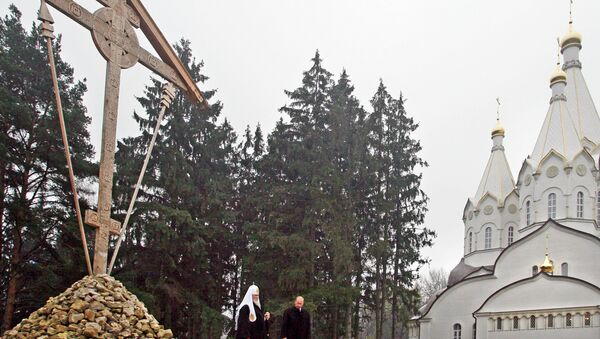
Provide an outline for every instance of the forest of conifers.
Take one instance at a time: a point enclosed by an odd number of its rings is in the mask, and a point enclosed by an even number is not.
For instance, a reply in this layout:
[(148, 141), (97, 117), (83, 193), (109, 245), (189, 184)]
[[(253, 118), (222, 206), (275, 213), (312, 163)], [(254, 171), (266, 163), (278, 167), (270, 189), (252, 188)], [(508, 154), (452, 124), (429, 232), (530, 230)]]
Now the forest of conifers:
[[(405, 323), (421, 302), (415, 287), (419, 269), (427, 260), (420, 251), (431, 244), (435, 233), (423, 225), (428, 200), (421, 188), (421, 169), (428, 164), (419, 155), (422, 145), (412, 136), (419, 124), (405, 111), (403, 97), (390, 94), (382, 80), (365, 106), (354, 96), (351, 78), (345, 70), (328, 71), (317, 51), (301, 76), (298, 88), (286, 90), (287, 102), (280, 110), (282, 116), (272, 131), (262, 131), (260, 125), (237, 132), (221, 113), (223, 106), (213, 91), (201, 86), (211, 104), (208, 109), (191, 104), (181, 92), (166, 113), (113, 275), (146, 304), (152, 314), (179, 338), (219, 338), (231, 328), (236, 305), (250, 284), (259, 285), (264, 309), (279, 317), (297, 295), (303, 295), (312, 318), (314, 338), (361, 338), (365, 332), (374, 338), (402, 338)], [(3, 332), (87, 274), (70, 190), (44, 44), (34, 24), (26, 29), (17, 8), (13, 6), (0, 22), (0, 306)], [(83, 209), (94, 208), (98, 169), (97, 146), (90, 143), (90, 114), (83, 101), (86, 81), (74, 78), (74, 69), (61, 57), (60, 37), (54, 45), (71, 152)], [(113, 196), (113, 218), (123, 221), (159, 110), (162, 83), (157, 79), (150, 79), (139, 101), (143, 111), (119, 113), (134, 116), (140, 131), (118, 141)], [(201, 55), (193, 56), (189, 41), (182, 39), (174, 47), (194, 80), (201, 85), (207, 80)], [(87, 228), (89, 248), (93, 249), (93, 229)]]

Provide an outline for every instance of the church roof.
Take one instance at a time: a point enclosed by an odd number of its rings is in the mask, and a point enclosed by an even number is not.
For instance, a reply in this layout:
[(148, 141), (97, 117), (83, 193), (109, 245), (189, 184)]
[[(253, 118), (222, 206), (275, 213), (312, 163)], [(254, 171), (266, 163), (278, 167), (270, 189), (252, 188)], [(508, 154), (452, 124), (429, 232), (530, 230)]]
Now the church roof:
[[(567, 106), (567, 102), (564, 94), (562, 90), (553, 90), (553, 95), (550, 105), (530, 159), (534, 168), (538, 168), (543, 159), (551, 152), (557, 153), (567, 161), (571, 161), (583, 148), (580, 136), (576, 128)], [(563, 87), (565, 83), (553, 83), (553, 86)]]
[[(476, 193), (473, 199), (475, 205), (479, 203), (482, 198), (489, 194), (497, 199), (499, 203), (503, 202), (506, 197), (514, 190), (515, 184), (511, 170), (505, 155), (504, 148), (500, 142), (495, 142)], [(501, 136), (495, 136), (495, 138), (504, 138)]]
[(461, 281), (473, 273), (482, 269), (492, 272), (493, 266), (485, 266), (477, 267), (469, 265), (464, 263), (464, 257), (461, 260), (450, 273), (448, 279), (447, 285), (450, 287)]
[[(573, 120), (576, 128), (581, 138), (585, 138), (592, 142), (596, 146), (600, 144), (600, 118), (581, 69), (581, 64), (576, 56), (573, 60), (567, 60), (565, 69), (567, 74), (567, 85), (565, 89), (565, 94), (567, 98), (567, 106)], [(568, 48), (580, 48), (580, 46), (574, 46)]]

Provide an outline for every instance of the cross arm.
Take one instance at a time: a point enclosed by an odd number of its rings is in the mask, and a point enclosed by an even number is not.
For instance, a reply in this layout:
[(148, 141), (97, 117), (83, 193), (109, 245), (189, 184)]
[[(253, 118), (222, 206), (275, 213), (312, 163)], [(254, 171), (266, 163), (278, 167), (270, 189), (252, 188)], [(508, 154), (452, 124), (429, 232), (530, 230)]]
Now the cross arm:
[(188, 88), (186, 83), (175, 69), (140, 46), (125, 39), (106, 23), (96, 17), (91, 13), (72, 0), (46, 0), (46, 2), (70, 18), (74, 20), (89, 30), (97, 32), (127, 52), (138, 57), (140, 63), (167, 80), (172, 82), (177, 86), (185, 90)]
[(150, 42), (161, 58), (174, 68), (177, 74), (182, 80), (184, 84), (184, 87), (178, 86), (186, 91), (191, 99), (208, 107), (208, 105), (202, 93), (172, 48), (140, 0), (127, 0), (127, 2), (137, 13), (140, 18), (140, 27)]
[(46, 0), (46, 2), (64, 14), (89, 30), (92, 31), (94, 27), (94, 15), (78, 4), (71, 0)]
[(108, 227), (109, 232), (114, 235), (120, 235), (120, 230), (121, 224), (117, 220), (111, 219), (107, 220), (103, 220), (97, 212), (90, 210), (85, 210), (85, 223), (93, 227), (97, 228), (104, 227)]

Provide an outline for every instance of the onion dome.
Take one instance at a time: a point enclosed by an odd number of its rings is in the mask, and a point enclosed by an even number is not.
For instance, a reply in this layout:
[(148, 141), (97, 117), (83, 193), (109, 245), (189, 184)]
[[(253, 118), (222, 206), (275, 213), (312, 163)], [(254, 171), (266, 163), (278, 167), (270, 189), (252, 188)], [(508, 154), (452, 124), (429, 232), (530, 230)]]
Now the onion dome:
[(573, 31), (573, 26), (571, 23), (569, 26), (569, 30), (563, 37), (560, 42), (560, 45), (562, 49), (563, 49), (569, 45), (576, 44), (581, 44), (582, 40), (582, 35), (574, 30)]
[(550, 78), (550, 84), (551, 86), (556, 83), (559, 82), (565, 82), (566, 84), (567, 79), (567, 75), (557, 64), (557, 68), (556, 69), (552, 74)]
[(498, 119), (496, 124), (494, 128), (492, 129), (491, 133), (492, 137), (499, 136), (505, 136), (505, 130)]
[(550, 260), (548, 255), (546, 252), (545, 257), (543, 264), (540, 267), (540, 271), (545, 273), (552, 274), (553, 274), (554, 270), (553, 262)]

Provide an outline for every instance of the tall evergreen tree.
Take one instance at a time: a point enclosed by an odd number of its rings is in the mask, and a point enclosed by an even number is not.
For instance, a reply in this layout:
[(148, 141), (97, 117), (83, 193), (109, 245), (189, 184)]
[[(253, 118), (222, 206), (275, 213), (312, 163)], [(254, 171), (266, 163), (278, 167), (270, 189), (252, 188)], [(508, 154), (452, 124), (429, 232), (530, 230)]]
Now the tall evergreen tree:
[(327, 119), (327, 107), (329, 103), (329, 92), (332, 85), (331, 73), (324, 69), (318, 51), (312, 61), (312, 67), (304, 73), (301, 86), (295, 90), (285, 92), (292, 101), (280, 110), (289, 118), (289, 122), (280, 120), (268, 139), (268, 151), (258, 163), (258, 175), (257, 194), (260, 198), (258, 207), (260, 218), (256, 227), (256, 240), (253, 244), (259, 244), (259, 248), (252, 251), (250, 261), (260, 274), (253, 275), (251, 280), (269, 287), (262, 290), (270, 291), (271, 305), (275, 310), (280, 310), (289, 305), (293, 296), (302, 293), (307, 294), (308, 308), (314, 309), (324, 293), (319, 288), (321, 282), (329, 279), (326, 275), (328, 271), (321, 266), (325, 261), (326, 245), (323, 241), (323, 225), (326, 217), (324, 200), (327, 198), (323, 191), (324, 183), (322, 168), (327, 162), (327, 155), (324, 151)]
[(394, 99), (381, 81), (371, 103), (374, 109), (369, 118), (369, 146), (371, 150), (374, 190), (370, 200), (373, 212), (369, 219), (369, 254), (374, 264), (368, 278), (374, 290), (368, 291), (370, 298), (370, 306), (375, 314), (375, 330), (376, 338), (382, 338), (384, 334), (383, 326), (387, 318), (386, 311), (391, 303), (392, 335), (396, 336), (397, 320), (406, 321), (408, 315), (415, 311), (419, 298), (413, 287), (416, 277), (416, 270), (426, 262), (421, 253), (422, 247), (430, 246), (435, 233), (426, 228), (422, 228), (427, 202), (427, 197), (420, 187), (421, 175), (414, 172), (427, 165), (418, 154), (421, 150), (420, 143), (410, 135), (419, 127), (405, 111), (403, 98)]
[[(235, 272), (232, 232), (235, 224), (234, 197), (234, 164), (237, 160), (235, 149), (236, 136), (228, 122), (217, 124), (222, 106), (218, 101), (206, 109), (189, 103), (184, 93), (179, 92), (165, 117), (148, 170), (120, 261), (115, 274), (134, 288), (145, 300), (158, 318), (182, 338), (219, 338), (224, 324), (222, 313), (230, 295), (228, 280)], [(126, 139), (118, 145), (117, 172), (121, 208), (125, 210), (153, 127), (158, 116), (162, 85), (154, 79), (151, 86), (147, 87), (145, 96), (138, 99), (146, 111), (146, 116), (134, 114), (143, 135)], [(174, 48), (195, 81), (203, 82), (207, 79), (201, 72), (203, 64), (193, 58), (189, 41), (181, 40)], [(210, 99), (215, 91), (206, 91), (205, 96)]]
[[(0, 265), (0, 299), (2, 319), (2, 331), (9, 329), (18, 321), (43, 304), (48, 297), (65, 288), (71, 277), (85, 275), (82, 251), (69, 249), (69, 245), (79, 248), (76, 225), (73, 221), (72, 196), (69, 186), (61, 136), (59, 129), (45, 42), (34, 25), (28, 33), (21, 24), (21, 14), (15, 6), (11, 5), (9, 14), (0, 20), (0, 142), (0, 198), (1, 256)], [(68, 128), (73, 165), (79, 181), (91, 177), (95, 171), (92, 163), (93, 149), (89, 141), (88, 127), (90, 120), (82, 103), (82, 97), (86, 90), (85, 84), (73, 78), (73, 69), (60, 58), (60, 38), (54, 42), (55, 57), (66, 124)], [(74, 252), (79, 261), (71, 258)], [(82, 200), (84, 209), (87, 204)]]

